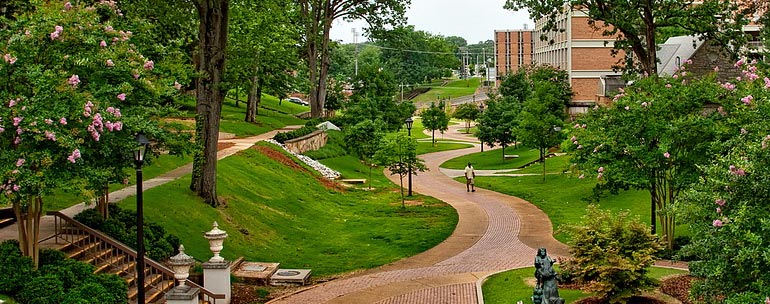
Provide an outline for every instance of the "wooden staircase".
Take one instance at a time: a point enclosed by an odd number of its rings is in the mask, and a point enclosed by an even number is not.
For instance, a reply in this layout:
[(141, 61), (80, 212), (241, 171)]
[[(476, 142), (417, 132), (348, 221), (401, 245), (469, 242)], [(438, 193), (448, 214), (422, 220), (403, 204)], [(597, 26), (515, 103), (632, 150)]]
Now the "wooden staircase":
[[(56, 233), (48, 239), (41, 241), (41, 244), (52, 240), (54, 245), (44, 246), (63, 251), (70, 258), (85, 262), (95, 266), (95, 273), (110, 273), (120, 276), (128, 284), (128, 303), (136, 304), (138, 292), (136, 269), (136, 251), (98, 231), (94, 230), (59, 212), (50, 212), (47, 214), (55, 216)], [(145, 256), (145, 303), (165, 303), (165, 294), (176, 286), (172, 271), (167, 267)], [(199, 302), (209, 304), (225, 298), (224, 294), (216, 294), (188, 280), (187, 285), (200, 289)]]

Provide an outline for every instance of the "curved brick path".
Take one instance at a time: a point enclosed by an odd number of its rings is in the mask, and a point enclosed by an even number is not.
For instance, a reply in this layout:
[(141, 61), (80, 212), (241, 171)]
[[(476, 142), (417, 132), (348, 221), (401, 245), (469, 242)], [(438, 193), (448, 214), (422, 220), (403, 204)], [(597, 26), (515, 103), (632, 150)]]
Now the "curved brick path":
[[(412, 178), (414, 191), (441, 199), (454, 207), (459, 215), (459, 222), (454, 232), (446, 241), (427, 251), (410, 258), (369, 271), (355, 277), (330, 281), (275, 300), (269, 303), (477, 303), (476, 281), (496, 271), (531, 266), (537, 247), (547, 247), (552, 256), (567, 255), (567, 247), (552, 238), (551, 223), (542, 211), (523, 200), (480, 188), (474, 193), (467, 193), (464, 186), (442, 173), (438, 166), (446, 160), (478, 151), (478, 146), (466, 149), (433, 153), (422, 156), (430, 170)], [(454, 126), (443, 137), (460, 140), (469, 138), (454, 131), (458, 127)]]

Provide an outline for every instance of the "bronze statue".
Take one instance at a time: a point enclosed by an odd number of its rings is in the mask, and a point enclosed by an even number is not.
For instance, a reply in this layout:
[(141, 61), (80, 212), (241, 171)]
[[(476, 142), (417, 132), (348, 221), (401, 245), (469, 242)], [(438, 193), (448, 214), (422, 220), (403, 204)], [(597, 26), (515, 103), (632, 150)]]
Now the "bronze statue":
[[(557, 275), (553, 268), (554, 260), (547, 255), (546, 248), (539, 248), (534, 262), (535, 268), (535, 277), (537, 281), (535, 288), (535, 295), (542, 293), (540, 304), (563, 304), (565, 300), (559, 297), (556, 275)], [(535, 297), (533, 295), (533, 301), (535, 301)]]

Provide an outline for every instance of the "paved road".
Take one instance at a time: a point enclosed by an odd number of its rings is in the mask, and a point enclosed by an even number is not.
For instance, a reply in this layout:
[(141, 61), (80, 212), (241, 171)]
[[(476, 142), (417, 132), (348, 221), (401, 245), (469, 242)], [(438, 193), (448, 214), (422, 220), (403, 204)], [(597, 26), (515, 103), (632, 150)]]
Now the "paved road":
[[(446, 240), (434, 248), (413, 257), (366, 272), (358, 276), (326, 282), (286, 297), (275, 300), (269, 303), (478, 303), (477, 282), (487, 275), (507, 269), (531, 266), (537, 247), (547, 247), (552, 256), (562, 256), (567, 254), (567, 247), (553, 239), (550, 220), (537, 208), (523, 200), (480, 188), (474, 193), (466, 193), (464, 185), (443, 174), (438, 166), (446, 160), (477, 151), (480, 149), (476, 146), (472, 148), (434, 153), (422, 156), (431, 170), (413, 177), (414, 191), (438, 198), (452, 205), (459, 213), (459, 222), (453, 234)], [(451, 130), (444, 136), (453, 140), (470, 139), (464, 135)]]

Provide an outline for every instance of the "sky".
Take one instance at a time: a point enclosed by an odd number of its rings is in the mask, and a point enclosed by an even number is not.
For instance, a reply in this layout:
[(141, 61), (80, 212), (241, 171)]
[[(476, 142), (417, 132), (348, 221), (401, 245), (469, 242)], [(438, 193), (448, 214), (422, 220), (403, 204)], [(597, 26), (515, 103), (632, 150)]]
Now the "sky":
[[(526, 23), (529, 29), (534, 27), (534, 23), (530, 20), (526, 11), (511, 11), (502, 8), (506, 0), (411, 0), (411, 5), (406, 14), (409, 25), (414, 25), (416, 30), (425, 31), (435, 35), (450, 36), (459, 36), (465, 38), (470, 45), (487, 40), (494, 40), (494, 30), (521, 29)], [(358, 43), (367, 40), (361, 33), (366, 25), (365, 21), (356, 21), (351, 23), (341, 20), (336, 20), (332, 27), (331, 34), (331, 40), (341, 40), (345, 43), (353, 43), (354, 36), (351, 30), (355, 28), (358, 33)]]

